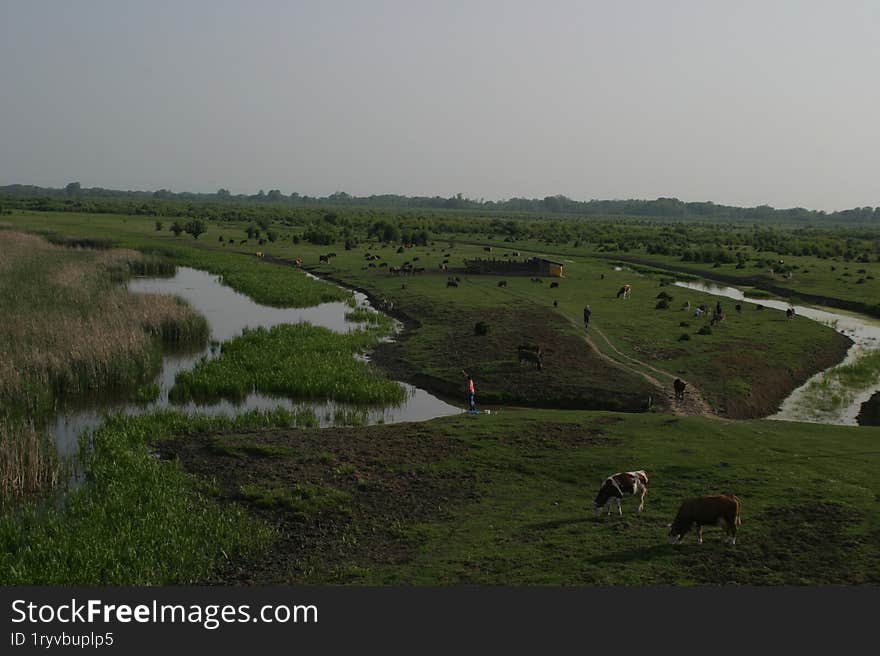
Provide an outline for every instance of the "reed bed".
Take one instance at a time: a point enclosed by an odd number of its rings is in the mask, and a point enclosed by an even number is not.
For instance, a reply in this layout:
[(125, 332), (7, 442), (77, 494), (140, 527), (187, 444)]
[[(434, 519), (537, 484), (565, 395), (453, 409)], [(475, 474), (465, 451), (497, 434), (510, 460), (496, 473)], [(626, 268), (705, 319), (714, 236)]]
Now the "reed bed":
[(114, 389), (125, 390), (134, 388), (160, 366), (161, 343), (204, 343), (209, 332), (207, 321), (180, 300), (167, 296), (130, 293), (118, 283), (125, 280), (142, 256), (135, 251), (119, 249), (90, 249), (77, 242), (75, 249), (53, 244), (36, 235), (0, 230), (0, 420), (0, 484), (4, 497), (50, 489), (57, 480), (57, 460), (50, 452), (51, 442), (37, 426), (60, 402)]
[(0, 502), (25, 496), (39, 494), (55, 488), (59, 480), (60, 466), (54, 445), (44, 432), (37, 429), (32, 422), (16, 422), (0, 419)]
[(38, 415), (49, 411), (56, 400), (106, 389), (130, 387), (158, 366), (160, 356), (158, 341), (198, 343), (207, 339), (208, 327), (206, 321), (180, 300), (162, 295), (132, 294), (117, 284), (140, 257), (136, 251), (72, 249), (55, 246), (36, 236), (4, 231), (0, 233), (0, 314), (5, 318), (0, 327), (0, 403), (23, 414)]
[(307, 324), (297, 324), (247, 331), (241, 336), (223, 344), (219, 357), (202, 361), (192, 371), (179, 373), (170, 397), (175, 401), (230, 399), (241, 400), (253, 391), (296, 399), (327, 400), (350, 403), (393, 405), (405, 401), (405, 389), (387, 378), (371, 364), (354, 358), (355, 353), (374, 347), (385, 333), (381, 330), (370, 329), (341, 334)]

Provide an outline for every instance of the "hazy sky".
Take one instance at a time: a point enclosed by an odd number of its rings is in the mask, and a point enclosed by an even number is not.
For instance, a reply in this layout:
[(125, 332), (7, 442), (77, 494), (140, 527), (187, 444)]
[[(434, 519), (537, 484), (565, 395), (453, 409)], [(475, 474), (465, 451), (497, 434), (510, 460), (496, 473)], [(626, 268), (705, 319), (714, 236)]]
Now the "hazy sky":
[(562, 194), (578, 199), (674, 197), (736, 204), (835, 209), (880, 203), (880, 1), (681, 1), (391, 1), (88, 1), (0, 0), (0, 184), (25, 183), (59, 187), (70, 181), (111, 188), (213, 191), (222, 186), (240, 194), (275, 188), (320, 196), (335, 191), (500, 198)]

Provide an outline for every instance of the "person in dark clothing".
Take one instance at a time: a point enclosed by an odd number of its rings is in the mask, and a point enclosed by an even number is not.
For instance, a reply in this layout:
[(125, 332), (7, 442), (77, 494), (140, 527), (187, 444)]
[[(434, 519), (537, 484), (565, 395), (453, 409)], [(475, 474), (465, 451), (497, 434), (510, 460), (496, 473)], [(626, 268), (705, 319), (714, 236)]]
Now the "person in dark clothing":
[(583, 314), (585, 329), (588, 329), (589, 324), (591, 316), (591, 309), (589, 305), (586, 305), (583, 311)]

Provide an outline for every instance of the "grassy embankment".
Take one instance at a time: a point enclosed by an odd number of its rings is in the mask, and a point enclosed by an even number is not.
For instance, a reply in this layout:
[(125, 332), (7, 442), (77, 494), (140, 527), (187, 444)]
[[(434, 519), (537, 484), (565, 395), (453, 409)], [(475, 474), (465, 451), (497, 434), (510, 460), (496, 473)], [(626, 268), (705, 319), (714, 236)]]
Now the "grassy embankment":
[[(480, 584), (607, 584), (746, 585), (880, 583), (880, 493), (872, 464), (880, 450), (880, 429), (835, 427), (764, 421), (727, 422), (649, 414), (623, 414), (546, 410), (508, 410), (486, 416), (445, 418), (424, 423), (355, 429), (223, 431), (177, 438), (159, 445), (161, 453), (209, 481), (219, 500), (236, 503), (278, 528), (279, 539), (267, 553), (231, 561), (215, 578), (222, 583), (411, 585)], [(665, 530), (682, 499), (709, 493), (735, 493), (743, 500), (742, 525), (737, 546), (724, 545), (721, 529), (707, 528), (702, 547), (691, 532), (683, 545), (666, 545)], [(644, 514), (638, 516), (633, 498), (624, 500), (624, 516), (595, 518), (591, 505), (602, 479), (612, 472), (640, 467), (650, 472), (651, 484)]]

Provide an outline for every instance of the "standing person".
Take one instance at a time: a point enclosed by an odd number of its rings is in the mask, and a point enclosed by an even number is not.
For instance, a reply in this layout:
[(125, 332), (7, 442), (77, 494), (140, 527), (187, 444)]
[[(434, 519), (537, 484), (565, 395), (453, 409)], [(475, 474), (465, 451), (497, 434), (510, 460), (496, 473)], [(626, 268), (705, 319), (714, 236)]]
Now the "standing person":
[(585, 329), (588, 329), (589, 324), (591, 316), (591, 307), (587, 304), (583, 310), (583, 314)]
[(467, 396), (469, 405), (469, 409), (472, 413), (476, 411), (475, 404), (475, 387), (473, 378), (468, 372), (464, 372), (467, 379)]

